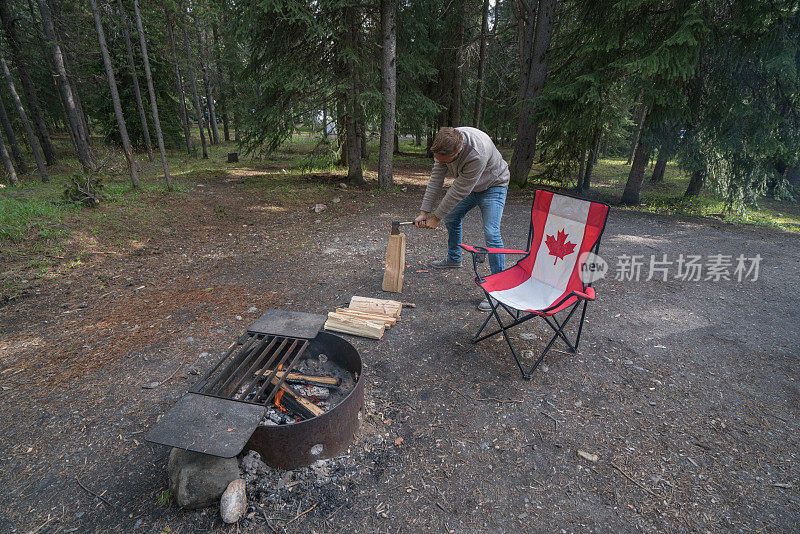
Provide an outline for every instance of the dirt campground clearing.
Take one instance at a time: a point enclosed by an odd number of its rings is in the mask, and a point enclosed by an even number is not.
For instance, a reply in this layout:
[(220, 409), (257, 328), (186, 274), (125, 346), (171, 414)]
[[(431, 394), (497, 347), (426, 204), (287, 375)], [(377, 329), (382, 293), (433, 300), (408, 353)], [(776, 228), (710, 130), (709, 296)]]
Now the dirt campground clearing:
[[(424, 264), (443, 255), (446, 232), (407, 229), (406, 286), (401, 299), (417, 304), (379, 341), (348, 337), (364, 359), (367, 383), (364, 422), (347, 456), (293, 472), (271, 471), (251, 485), (249, 518), (225, 527), (216, 508), (185, 512), (167, 499), (166, 448), (145, 443), (143, 435), (250, 323), (269, 307), (325, 314), (355, 295), (386, 297), (380, 290), (390, 220), (415, 215), (422, 189), (412, 179), (391, 193), (330, 187), (322, 214), (311, 210), (317, 198), (303, 198), (298, 210), (277, 206), (269, 199), (280, 191), (253, 193), (234, 173), (221, 173), (197, 185), (183, 200), (173, 200), (146, 238), (117, 241), (83, 234), (84, 262), (54, 279), (29, 282), (22, 295), (0, 307), (0, 451), (0, 532), (445, 532), (800, 531), (798, 346), (800, 339), (796, 284), (800, 276), (800, 240), (796, 234), (713, 222), (642, 215), (612, 209), (600, 252), (612, 269), (596, 286), (599, 300), (590, 307), (579, 353), (552, 352), (531, 381), (523, 381), (501, 339), (471, 345), (468, 340), (483, 318), (471, 270), (431, 271)], [(761, 257), (758, 279), (676, 281), (677, 265), (669, 266), (668, 280), (647, 279), (651, 254), (658, 260), (676, 261), (682, 255)], [(507, 247), (525, 247), (531, 192), (514, 192), (505, 211), (503, 233)], [(643, 256), (640, 281), (614, 279), (619, 256)], [(541, 349), (545, 325), (531, 322), (514, 334), (524, 348)], [(483, 243), (477, 212), (467, 218), (465, 241)], [(598, 457), (594, 462), (578, 455), (579, 450)]]

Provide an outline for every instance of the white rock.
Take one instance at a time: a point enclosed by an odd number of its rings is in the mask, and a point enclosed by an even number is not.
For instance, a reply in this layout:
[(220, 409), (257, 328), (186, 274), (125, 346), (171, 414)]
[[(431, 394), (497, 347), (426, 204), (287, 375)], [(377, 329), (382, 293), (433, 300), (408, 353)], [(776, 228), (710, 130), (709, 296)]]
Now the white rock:
[(577, 450), (577, 455), (591, 462), (595, 463), (599, 460), (599, 456), (595, 454), (589, 453), (581, 450)]
[(238, 478), (230, 483), (222, 495), (220, 501), (220, 512), (222, 520), (227, 524), (235, 523), (243, 516), (247, 509), (246, 490), (246, 485), (244, 479)]
[(314, 207), (314, 212), (318, 214), (325, 210), (328, 207), (324, 204), (316, 204)]

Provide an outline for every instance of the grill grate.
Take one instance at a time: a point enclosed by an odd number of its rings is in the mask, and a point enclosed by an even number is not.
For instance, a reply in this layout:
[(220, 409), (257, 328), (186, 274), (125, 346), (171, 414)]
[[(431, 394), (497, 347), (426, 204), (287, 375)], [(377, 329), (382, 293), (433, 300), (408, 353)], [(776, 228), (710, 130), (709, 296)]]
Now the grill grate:
[[(274, 397), (309, 345), (310, 340), (255, 332), (247, 332), (230, 346), (223, 358), (189, 391), (193, 393), (266, 406), (273, 401)], [(278, 370), (285, 371), (280, 378), (276, 377)], [(265, 370), (257, 374), (258, 370)]]

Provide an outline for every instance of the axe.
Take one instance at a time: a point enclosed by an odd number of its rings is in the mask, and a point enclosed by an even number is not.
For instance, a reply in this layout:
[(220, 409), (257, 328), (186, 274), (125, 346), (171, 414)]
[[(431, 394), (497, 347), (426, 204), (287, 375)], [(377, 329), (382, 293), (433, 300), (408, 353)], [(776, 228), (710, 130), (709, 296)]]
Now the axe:
[(401, 293), (404, 280), (405, 258), (405, 234), (400, 233), (400, 225), (412, 225), (414, 221), (392, 221), (386, 256), (386, 264), (382, 286), (383, 291)]
[(412, 225), (415, 223), (412, 221), (392, 221), (391, 226), (391, 230), (390, 235), (396, 235), (400, 233), (398, 228), (402, 225)]

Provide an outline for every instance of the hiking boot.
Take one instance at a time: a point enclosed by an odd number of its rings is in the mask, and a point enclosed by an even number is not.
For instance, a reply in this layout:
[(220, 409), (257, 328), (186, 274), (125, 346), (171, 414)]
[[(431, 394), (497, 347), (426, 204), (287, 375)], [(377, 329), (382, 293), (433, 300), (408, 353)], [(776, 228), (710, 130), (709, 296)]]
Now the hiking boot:
[(429, 266), (433, 268), (441, 269), (448, 268), (458, 268), (462, 267), (462, 261), (453, 261), (448, 258), (441, 260), (434, 260), (429, 262)]
[[(477, 308), (480, 311), (485, 312), (489, 312), (493, 309), (488, 299), (483, 299), (479, 304)], [(494, 299), (492, 299), (493, 302), (496, 306), (498, 301)]]

